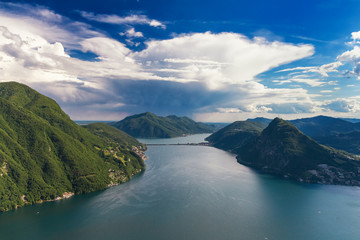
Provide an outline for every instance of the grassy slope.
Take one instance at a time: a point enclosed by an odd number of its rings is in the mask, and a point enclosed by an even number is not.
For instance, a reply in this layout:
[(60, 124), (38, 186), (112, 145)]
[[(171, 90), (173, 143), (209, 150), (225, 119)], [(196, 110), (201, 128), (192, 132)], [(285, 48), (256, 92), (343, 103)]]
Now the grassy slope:
[[(25, 195), (27, 203), (34, 203), (52, 199), (67, 192), (83, 193), (103, 189), (112, 181), (109, 175), (109, 169), (122, 173), (121, 181), (128, 180), (135, 171), (127, 171), (126, 166), (140, 161), (135, 168), (140, 170), (144, 168), (142, 160), (129, 150), (122, 155), (131, 155), (132, 159), (137, 159), (129, 164), (127, 158), (121, 162), (116, 155), (106, 156), (105, 152), (113, 148), (115, 143), (111, 144), (107, 139), (92, 134), (87, 130), (74, 123), (60, 108), (54, 101), (21, 84), (10, 82), (12, 83), (0, 83), (0, 210), (6, 210), (25, 205), (20, 196)], [(113, 180), (120, 182), (119, 178)], [(118, 147), (123, 143), (117, 143)]]

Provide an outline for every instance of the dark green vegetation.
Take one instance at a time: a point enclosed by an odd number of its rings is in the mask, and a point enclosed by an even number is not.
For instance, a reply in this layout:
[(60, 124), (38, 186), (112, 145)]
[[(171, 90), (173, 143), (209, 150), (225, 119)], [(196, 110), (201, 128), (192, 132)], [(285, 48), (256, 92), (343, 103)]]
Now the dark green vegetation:
[(360, 131), (360, 124), (354, 123), (349, 122), (338, 118), (334, 118), (325, 116), (318, 116), (311, 118), (306, 118), (294, 120), (289, 121), (305, 134), (311, 137), (327, 136), (342, 133), (348, 133), (354, 131)]
[(359, 123), (360, 121), (360, 119), (352, 118), (340, 118), (340, 119), (353, 123)]
[(134, 137), (147, 138), (169, 138), (182, 136), (190, 134), (208, 133), (213, 132), (213, 127), (210, 126), (203, 123), (196, 122), (191, 119), (187, 117), (179, 117), (172, 115), (165, 117), (157, 116), (152, 113), (147, 112), (145, 113), (130, 116), (118, 122), (112, 123), (111, 125), (125, 132)]
[(258, 118), (248, 119), (246, 120), (248, 121), (255, 122), (259, 122), (267, 126), (272, 120), (272, 119), (265, 118), (261, 117), (256, 117)]
[(126, 133), (114, 127), (108, 125), (104, 123), (91, 123), (93, 124), (83, 125), (83, 127), (90, 131), (90, 132), (107, 140), (110, 142), (113, 142), (123, 147), (132, 148), (133, 146), (137, 147), (141, 149), (145, 147), (145, 145), (144, 145)]
[(356, 154), (360, 154), (360, 123), (355, 122), (355, 119), (349, 119), (353, 121), (352, 122), (342, 119), (323, 116), (316, 116), (318, 117), (300, 119), (289, 121), (293, 124), (301, 131), (305, 134), (311, 137), (321, 144), (346, 151), (350, 153)]
[(212, 128), (212, 132), (218, 131), (219, 130), (231, 124), (229, 123), (218, 123), (206, 122), (205, 124), (210, 126)]
[[(298, 119), (294, 120), (288, 120), (301, 131), (305, 134), (312, 137), (316, 137), (334, 135), (341, 133), (348, 133), (354, 131), (360, 131), (360, 119), (346, 119), (336, 118), (325, 116), (317, 116), (315, 117)], [(247, 119), (247, 121), (258, 122), (268, 125), (272, 120), (267, 118), (258, 117), (253, 119)]]
[(76, 121), (73, 121), (79, 125), (86, 125), (94, 123), (105, 123), (107, 124), (112, 122), (110, 121), (86, 121), (82, 120), (78, 121), (74, 120)]
[[(360, 154), (360, 126), (359, 119), (343, 119), (324, 116), (317, 116), (317, 117), (298, 119), (288, 121), (295, 126), (306, 135), (311, 137), (319, 143), (328, 146), (346, 151), (353, 154)], [(249, 119), (246, 121), (252, 121), (265, 123), (267, 126), (270, 119), (262, 118), (257, 118), (253, 119)]]
[(261, 131), (267, 126), (259, 122), (243, 121), (237, 121), (223, 128), (209, 136), (205, 140), (211, 143), (215, 147), (228, 151), (236, 151), (240, 147), (254, 140), (261, 132)]
[[(228, 147), (220, 147), (223, 149), (232, 151), (237, 154), (238, 162), (255, 168), (263, 172), (279, 175), (306, 182), (315, 183), (340, 184), (347, 185), (360, 185), (360, 165), (359, 158), (346, 152), (323, 146), (319, 144), (309, 137), (305, 135), (289, 122), (276, 118), (260, 134), (249, 141), (242, 139), (238, 140), (240, 147), (233, 143), (229, 143), (236, 148), (228, 150)], [(218, 135), (217, 139), (223, 139), (228, 140), (226, 136), (222, 138)], [(226, 135), (230, 135), (229, 131), (222, 131)], [(217, 146), (222, 146), (220, 141)], [(220, 133), (220, 131), (211, 136)], [(244, 145), (243, 141), (247, 142)]]
[[(0, 83), (0, 211), (4, 211), (28, 204), (57, 199), (62, 197), (65, 192), (79, 194), (103, 189), (112, 184), (128, 181), (132, 176), (145, 168), (142, 158), (133, 151), (132, 145), (141, 146), (135, 139), (118, 132), (112, 133), (108, 126), (96, 125), (90, 126), (86, 129), (73, 122), (61, 109), (55, 101), (40, 94), (27, 86), (14, 82)], [(127, 136), (121, 141), (122, 136)]]
[(334, 135), (314, 137), (315, 140), (320, 143), (334, 148), (339, 149), (355, 154), (360, 155), (360, 131), (352, 131), (354, 132), (346, 133), (342, 133)]

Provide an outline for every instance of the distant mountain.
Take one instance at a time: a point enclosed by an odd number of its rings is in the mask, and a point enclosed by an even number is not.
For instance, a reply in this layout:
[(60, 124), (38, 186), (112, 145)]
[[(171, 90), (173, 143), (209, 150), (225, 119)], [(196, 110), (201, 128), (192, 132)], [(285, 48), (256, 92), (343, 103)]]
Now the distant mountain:
[(298, 119), (289, 121), (305, 134), (312, 137), (326, 136), (331, 135), (335, 135), (341, 133), (348, 133), (354, 131), (360, 131), (360, 124), (353, 123), (337, 118), (330, 117), (324, 116), (317, 116), (317, 117)]
[(208, 122), (204, 122), (204, 124), (209, 125), (212, 129), (213, 131), (212, 132), (218, 131), (219, 130), (231, 124), (229, 123), (221, 123), (215, 122), (217, 123)]
[(214, 128), (210, 126), (203, 123), (196, 122), (191, 119), (187, 117), (180, 117), (172, 115), (166, 117), (156, 116), (155, 114), (148, 112), (144, 113), (130, 116), (118, 122), (112, 123), (110, 125), (119, 129), (134, 137), (143, 138), (169, 138), (181, 136), (189, 134), (208, 133), (212, 133)]
[[(311, 137), (319, 143), (355, 154), (360, 154), (360, 134), (356, 133), (360, 131), (360, 126), (359, 119), (346, 119), (336, 118), (324, 116), (315, 116), (317, 117), (298, 119), (289, 121), (301, 131), (305, 134)], [(254, 119), (249, 119), (249, 121), (254, 121), (266, 123), (272, 120), (264, 118), (256, 118)]]
[[(289, 121), (302, 132), (308, 136), (312, 137), (316, 141), (321, 144), (332, 147), (338, 149), (346, 151), (353, 154), (360, 154), (360, 122), (357, 122), (357, 119), (343, 119), (324, 116), (315, 116), (317, 117), (298, 119)], [(231, 142), (229, 140), (225, 145), (223, 140), (213, 145), (226, 150), (231, 149), (235, 143), (227, 144)], [(258, 118), (250, 119), (246, 120), (249, 122), (256, 122), (265, 124), (266, 126), (273, 120), (265, 118), (259, 117)]]
[(63, 198), (76, 194), (84, 193), (104, 189), (110, 185), (127, 181), (135, 174), (144, 170), (145, 166), (142, 158), (136, 152), (134, 148), (138, 149), (142, 146), (129, 136), (121, 141), (114, 134), (104, 137), (99, 134), (95, 135), (88, 130), (74, 123), (61, 109), (55, 101), (22, 84), (10, 82), (8, 83), (0, 83), (0, 211), (4, 211), (28, 204), (36, 203)]
[(213, 146), (221, 149), (229, 151), (233, 151), (242, 146), (254, 140), (261, 132), (266, 126), (262, 123), (258, 122), (246, 121), (237, 121), (223, 128), (209, 136), (205, 140), (210, 142)]
[[(317, 116), (315, 117), (298, 119), (294, 120), (289, 120), (292, 124), (305, 134), (312, 137), (319, 136), (325, 136), (342, 133), (348, 133), (354, 131), (360, 131), (360, 119), (340, 118), (336, 118), (325, 116)], [(258, 117), (259, 118), (247, 119), (248, 121), (260, 122), (267, 125), (273, 120), (268, 118)]]
[(281, 175), (301, 181), (313, 183), (342, 184), (345, 185), (360, 185), (360, 163), (357, 157), (344, 152), (329, 148), (320, 145), (310, 138), (302, 133), (294, 126), (289, 122), (276, 118), (264, 129), (259, 137), (252, 143), (242, 147), (237, 150), (238, 158), (238, 162), (255, 168), (263, 172)]
[(266, 126), (273, 120), (271, 119), (260, 117), (256, 117), (258, 118), (248, 119), (245, 121), (259, 122), (265, 125)]
[(360, 121), (360, 119), (352, 118), (340, 118), (340, 119), (353, 123), (359, 123)]
[(346, 133), (342, 133), (334, 135), (324, 136), (314, 137), (314, 140), (324, 145), (343, 150), (348, 152), (354, 154), (360, 155), (360, 131), (352, 131), (354, 132)]

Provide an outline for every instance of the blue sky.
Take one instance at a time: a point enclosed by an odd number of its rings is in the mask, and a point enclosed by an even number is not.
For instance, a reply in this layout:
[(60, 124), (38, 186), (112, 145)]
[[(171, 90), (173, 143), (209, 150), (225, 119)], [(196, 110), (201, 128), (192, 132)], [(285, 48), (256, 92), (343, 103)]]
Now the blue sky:
[(278, 116), (288, 119), (322, 115), (360, 118), (360, 14), (360, 2), (355, 0), (299, 1), (276, 1), (192, 0), (174, 0), (70, 1), (0, 1), (0, 81), (16, 81), (27, 84), (42, 93), (55, 99), (73, 120), (119, 120), (128, 115), (148, 111), (161, 115), (185, 115), (200, 121), (213, 122), (227, 122), (260, 116), (272, 118)]

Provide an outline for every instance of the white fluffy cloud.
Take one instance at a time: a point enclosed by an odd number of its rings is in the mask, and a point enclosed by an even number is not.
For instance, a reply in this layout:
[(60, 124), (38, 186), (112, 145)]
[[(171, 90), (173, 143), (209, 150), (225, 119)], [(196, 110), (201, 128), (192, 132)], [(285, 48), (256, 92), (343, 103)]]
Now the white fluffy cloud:
[(333, 90), (322, 90), (319, 92), (324, 93), (333, 93)]
[[(272, 82), (276, 83), (278, 85), (282, 85), (286, 83), (290, 83), (294, 82), (307, 84), (308, 85), (312, 87), (318, 87), (326, 85), (324, 84), (329, 84), (329, 82), (321, 81), (319, 80), (321, 79), (304, 78), (304, 76), (298, 76), (284, 80), (273, 80)], [(305, 77), (307, 77), (306, 75)]]
[(356, 32), (352, 32), (351, 35), (351, 39), (356, 40), (360, 40), (360, 31)]
[(353, 40), (352, 42), (348, 42), (349, 45), (359, 44), (360, 42), (360, 31), (356, 32), (352, 32), (351, 35), (351, 39)]
[(360, 47), (358, 46), (353, 46), (355, 47), (351, 50), (347, 51), (342, 54), (338, 56), (338, 60), (346, 62), (348, 62), (353, 65), (353, 70), (351, 73), (358, 77), (360, 80)]
[[(70, 57), (65, 51), (61, 43), (50, 43), (42, 37), (36, 35), (32, 36), (33, 41), (26, 41), (24, 38), (32, 34), (19, 35), (12, 33), (6, 28), (2, 27), (2, 37), (0, 41), (0, 47), (3, 60), (0, 65), (4, 70), (0, 79), (4, 81), (13, 80), (23, 82), (36, 87), (64, 102), (86, 102), (97, 97), (92, 93), (86, 93), (85, 88), (108, 91), (106, 83), (109, 80), (133, 79), (138, 80), (157, 80), (176, 81), (180, 82), (184, 79), (188, 79), (212, 86), (221, 87), (227, 91), (226, 85), (230, 83), (232, 91), (237, 91), (241, 97), (231, 101), (246, 111), (261, 113), (272, 109), (260, 104), (266, 102), (277, 102), (281, 103), (309, 99), (305, 91), (289, 89), (269, 89), (258, 82), (240, 78), (230, 79), (226, 82), (217, 82), (222, 78), (213, 78), (210, 73), (231, 77), (227, 70), (220, 67), (237, 63), (231, 62), (231, 55), (221, 61), (216, 61), (216, 57), (206, 58), (206, 54), (200, 55), (193, 59), (179, 58), (173, 58), (174, 54), (167, 55), (162, 53), (162, 58), (158, 64), (184, 64), (186, 69), (193, 67), (204, 68), (201, 70), (209, 75), (195, 75), (191, 78), (187, 78), (188, 71), (183, 75), (170, 76), (171, 71), (163, 68), (165, 76), (157, 76), (153, 68), (144, 69), (143, 65), (151, 59), (152, 63), (156, 61), (153, 57), (153, 49), (146, 49), (141, 52), (132, 52), (123, 44), (113, 39), (102, 37), (87, 38), (79, 43), (83, 52), (89, 51), (98, 55), (96, 61), (86, 61)], [(52, 83), (51, 87), (41, 86), (44, 82)], [(208, 48), (198, 50), (199, 54), (209, 49)], [(253, 78), (260, 71), (252, 74)], [(216, 47), (223, 47), (217, 43)]]
[(352, 32), (351, 34), (351, 38), (354, 42), (350, 42), (350, 46), (354, 47), (353, 48), (341, 54), (337, 57), (337, 60), (346, 63), (350, 63), (353, 67), (352, 71), (349, 72), (350, 74), (356, 76), (359, 80), (360, 78), (360, 46), (359, 48), (360, 40), (360, 31), (356, 32)]
[[(119, 114), (111, 115), (110, 113), (124, 106), (122, 97), (111, 88), (113, 82), (124, 81), (147, 81), (179, 82), (186, 86), (190, 82), (197, 83), (198, 91), (207, 92), (202, 95), (221, 96), (221, 102), (213, 106), (207, 105), (208, 99), (199, 106), (200, 111), (209, 109), (216, 110), (222, 114), (275, 114), (275, 112), (312, 113), (321, 105), (313, 101), (314, 96), (302, 88), (269, 88), (257, 79), (258, 75), (281, 65), (310, 56), (315, 52), (312, 45), (298, 45), (276, 41), (268, 41), (263, 38), (250, 38), (236, 33), (223, 33), (215, 34), (210, 32), (179, 35), (167, 40), (147, 40), (145, 50), (137, 52), (131, 50), (122, 43), (94, 30), (84, 23), (74, 22), (43, 7), (31, 7), (24, 5), (29, 10), (26, 16), (11, 12), (0, 11), (0, 81), (17, 81), (25, 83), (60, 101), (68, 112), (79, 119), (80, 113), (93, 115), (102, 108), (108, 110), (109, 116), (120, 116)], [(145, 24), (157, 27), (163, 26), (142, 15), (123, 17), (111, 15), (102, 15), (83, 15), (96, 21), (120, 24)], [(295, 70), (317, 72), (324, 76), (329, 72), (335, 72), (340, 63), (336, 62), (316, 68)], [(310, 79), (302, 78), (298, 75), (286, 81), (304, 83), (313, 87), (329, 84), (314, 78)], [(71, 50), (94, 53), (96, 59), (82, 60), (71, 56)], [(129, 37), (144, 37), (132, 27), (124, 34)], [(174, 98), (174, 102), (182, 101)], [(40, 19), (53, 19), (44, 21)]]
[(238, 113), (243, 112), (238, 108), (217, 108), (217, 111), (220, 113)]
[(120, 33), (120, 35), (125, 36), (127, 36), (129, 38), (140, 38), (144, 37), (142, 32), (136, 32), (134, 28), (133, 27), (129, 29), (124, 33)]
[(354, 113), (359, 113), (360, 111), (360, 104), (358, 100), (354, 99), (337, 98), (337, 99), (326, 101), (325, 102), (322, 106), (323, 107), (326, 109), (338, 112), (342, 112), (347, 113), (347, 112)]
[(292, 72), (311, 73), (318, 73), (322, 76), (324, 77), (328, 77), (329, 76), (328, 73), (333, 72), (338, 72), (338, 68), (344, 64), (339, 61), (319, 66), (303, 67), (299, 67), (284, 69), (277, 72), (287, 72), (291, 71)]
[(163, 23), (157, 20), (153, 19), (149, 19), (147, 16), (143, 15), (136, 15), (134, 14), (124, 17), (116, 15), (100, 14), (96, 14), (89, 12), (81, 11), (80, 13), (82, 17), (83, 17), (89, 20), (94, 21), (112, 24), (128, 24), (132, 25), (135, 24), (148, 25), (154, 27), (162, 28), (164, 29), (167, 27)]
[(43, 41), (44, 39), (50, 43), (59, 42), (65, 47), (71, 49), (79, 49), (80, 47), (79, 43), (85, 39), (93, 37), (98, 37), (105, 36), (101, 33), (93, 30), (88, 24), (71, 20), (43, 7), (23, 4), (0, 3), (0, 26), (6, 27), (11, 33), (21, 36), (24, 40), (35, 41)]
[(19, 81), (23, 81), (30, 78), (36, 79), (35, 81), (51, 82), (52, 80), (60, 77), (62, 81), (72, 80), (76, 81), (76, 77), (72, 76), (62, 69), (61, 59), (69, 59), (70, 57), (65, 53), (63, 45), (61, 43), (57, 42), (51, 44), (43, 38), (37, 35), (34, 35), (28, 32), (25, 34), (18, 34), (11, 31), (6, 26), (0, 26), (0, 67), (1, 71), (0, 78), (3, 81), (8, 81), (12, 80)]
[(14, 13), (21, 13), (24, 15), (36, 17), (39, 20), (44, 20), (52, 22), (59, 22), (63, 20), (62, 16), (47, 8), (39, 5), (34, 5), (19, 3), (4, 2), (0, 2), (0, 8), (8, 9), (7, 10), (7, 12)]
[(258, 38), (250, 39), (243, 35), (234, 33), (226, 33), (214, 34), (210, 32), (199, 33), (183, 35), (167, 40), (155, 40), (147, 42), (147, 48), (141, 52), (135, 54), (134, 57), (139, 61), (144, 61), (148, 63), (148, 70), (153, 71), (160, 69), (166, 69), (183, 70), (176, 74), (172, 71), (175, 77), (204, 82), (212, 89), (220, 88), (224, 84), (239, 84), (254, 80), (257, 75), (277, 66), (310, 56), (314, 53), (314, 48), (310, 45), (295, 45), (276, 41), (271, 43), (263, 38)]
[[(266, 105), (265, 107), (271, 110), (264, 111), (259, 115), (259, 111), (223, 111), (200, 113), (195, 114), (195, 119), (199, 121), (222, 122), (231, 122), (239, 120), (245, 120), (248, 118), (252, 118), (260, 116), (270, 118), (280, 117), (284, 119), (296, 119), (300, 117), (313, 117), (319, 115), (324, 115), (338, 117), (357, 117), (360, 112), (360, 103), (357, 98), (339, 98), (322, 102), (315, 102), (317, 101), (306, 103), (283, 103), (275, 104), (277, 103)], [(260, 104), (257, 108), (261, 107)]]
[[(37, 86), (39, 90), (43, 90), (49, 93), (58, 100), (75, 102), (88, 100), (92, 97), (90, 93), (88, 99), (84, 99), (84, 92), (80, 93), (79, 86), (91, 88), (106, 90), (106, 79), (150, 79), (152, 75), (142, 71), (140, 66), (129, 56), (131, 52), (125, 45), (115, 40), (104, 37), (96, 37), (88, 38), (77, 43), (79, 49), (85, 52), (90, 51), (100, 56), (96, 61), (86, 61), (70, 57), (66, 52), (62, 43), (58, 42), (52, 43), (40, 35), (28, 30), (26, 24), (20, 25), (13, 30), (10, 23), (9, 27), (1, 25), (7, 23), (1, 22), (0, 26), (0, 81), (18, 81), (33, 86)], [(38, 83), (48, 84), (51, 83), (52, 89), (47, 88)], [(65, 88), (64, 83), (67, 83)]]

